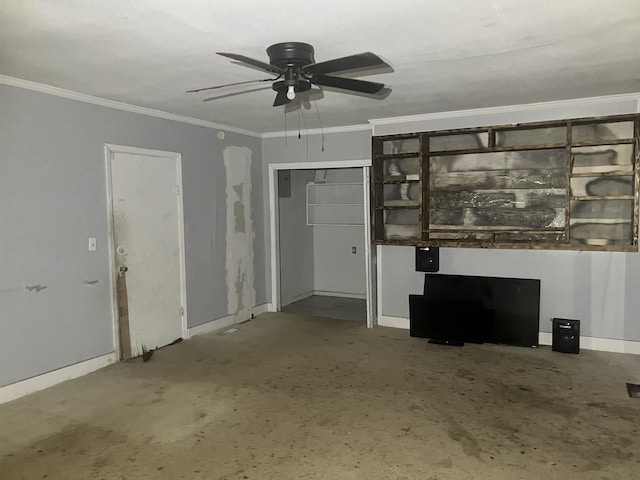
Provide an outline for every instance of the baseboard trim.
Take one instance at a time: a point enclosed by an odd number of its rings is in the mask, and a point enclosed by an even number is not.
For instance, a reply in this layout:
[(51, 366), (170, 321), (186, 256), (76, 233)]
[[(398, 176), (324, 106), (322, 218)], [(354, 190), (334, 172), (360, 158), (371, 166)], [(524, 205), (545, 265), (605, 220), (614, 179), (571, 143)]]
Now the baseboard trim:
[(229, 315), (224, 317), (204, 323), (188, 329), (188, 337), (191, 338), (195, 336), (206, 334), (226, 328), (236, 323), (234, 319), (234, 315)]
[(24, 396), (53, 386), (62, 382), (83, 376), (105, 367), (117, 361), (116, 353), (111, 353), (65, 367), (5, 386), (0, 388), (0, 404), (14, 400)]
[(273, 305), (270, 303), (266, 303), (239, 312), (235, 314), (231, 314), (226, 316), (188, 329), (188, 337), (190, 338), (194, 336), (206, 334), (226, 328), (227, 328), (235, 324), (250, 320), (252, 316), (257, 316), (267, 312), (273, 311)]
[(539, 344), (542, 345), (552, 345), (552, 333), (548, 332), (544, 332), (540, 331), (539, 334)]
[(273, 306), (271, 303), (265, 303), (260, 305), (259, 305), (252, 308), (250, 312), (254, 314), (254, 316), (262, 315), (261, 314), (274, 311)]
[[(635, 354), (640, 355), (640, 342), (615, 339), (609, 339), (596, 337), (580, 336), (580, 348), (585, 350), (604, 351), (602, 352)], [(409, 319), (400, 317), (396, 317), (381, 315), (378, 320), (378, 326), (390, 327), (404, 329), (409, 329)], [(552, 344), (552, 334), (548, 332), (539, 331), (539, 344), (548, 346)]]
[(366, 300), (366, 294), (354, 293), (335, 292), (331, 291), (321, 291), (317, 290), (313, 292), (313, 295), (322, 296), (327, 296), (343, 298), (363, 299)]
[(284, 307), (291, 304), (305, 299), (310, 297), (314, 295), (315, 293), (314, 291), (310, 291), (305, 293), (297, 295), (288, 300), (287, 301), (286, 303), (282, 302), (280, 307)]
[[(623, 353), (640, 355), (640, 342), (616, 339), (611, 339), (596, 337), (580, 336), (580, 349), (618, 353)], [(539, 332), (539, 343), (542, 345), (552, 345), (552, 333), (548, 332)]]
[(409, 318), (396, 317), (380, 315), (378, 319), (378, 326), (397, 328), (409, 330)]

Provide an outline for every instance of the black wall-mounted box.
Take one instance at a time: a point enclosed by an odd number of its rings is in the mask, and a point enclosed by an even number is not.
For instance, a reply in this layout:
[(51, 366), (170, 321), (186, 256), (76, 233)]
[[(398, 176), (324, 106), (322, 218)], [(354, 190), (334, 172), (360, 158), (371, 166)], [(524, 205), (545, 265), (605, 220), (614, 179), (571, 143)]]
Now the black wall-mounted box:
[(439, 247), (416, 247), (416, 271), (425, 272), (439, 272)]

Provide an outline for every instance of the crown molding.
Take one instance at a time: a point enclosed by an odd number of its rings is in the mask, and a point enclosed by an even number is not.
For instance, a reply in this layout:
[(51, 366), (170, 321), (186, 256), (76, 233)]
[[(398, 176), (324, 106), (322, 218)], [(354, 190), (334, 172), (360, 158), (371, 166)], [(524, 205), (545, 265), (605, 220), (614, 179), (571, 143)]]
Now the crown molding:
[[(316, 135), (362, 131), (372, 131), (373, 127), (371, 124), (359, 124), (357, 125), (348, 125), (335, 127), (308, 129), (300, 130), (301, 135)], [(269, 132), (264, 133), (260, 136), (264, 139), (267, 138), (273, 138), (284, 137), (288, 135), (297, 134), (298, 130), (297, 129), (293, 129), (286, 132), (285, 131)]]
[[(388, 125), (484, 115), (524, 112), (566, 107), (596, 105), (617, 102), (636, 102), (636, 112), (640, 112), (640, 92), (633, 93), (543, 102), (442, 112), (395, 117), (376, 118), (368, 120), (368, 124), (349, 125), (324, 128), (306, 129), (300, 133), (307, 136), (362, 131), (374, 131), (376, 126)], [(204, 120), (97, 97), (39, 83), (0, 74), (0, 84), (7, 85), (110, 108), (217, 130), (221, 130), (263, 139), (283, 137), (293, 134), (294, 130), (261, 133)]]
[(377, 126), (446, 119), (455, 118), (460, 118), (483, 115), (499, 114), (542, 110), (567, 107), (595, 105), (625, 101), (636, 102), (636, 110), (640, 113), (640, 92), (634, 93), (582, 98), (554, 101), (483, 108), (431, 113), (397, 117), (377, 118), (368, 120), (373, 127)]
[(144, 115), (198, 126), (260, 138), (260, 133), (213, 122), (203, 120), (139, 106), (93, 96), (43, 84), (0, 74), (0, 84), (12, 86), (83, 102), (110, 108)]

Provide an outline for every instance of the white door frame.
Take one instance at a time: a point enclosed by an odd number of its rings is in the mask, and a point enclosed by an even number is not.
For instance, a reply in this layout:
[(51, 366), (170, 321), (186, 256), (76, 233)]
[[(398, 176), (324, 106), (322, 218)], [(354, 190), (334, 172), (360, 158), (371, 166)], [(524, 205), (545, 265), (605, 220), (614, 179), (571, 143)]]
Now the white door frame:
[(177, 200), (178, 204), (178, 232), (180, 275), (180, 293), (182, 309), (182, 338), (188, 339), (186, 293), (186, 277), (184, 235), (184, 215), (182, 179), (182, 161), (181, 154), (176, 152), (163, 151), (109, 144), (105, 144), (104, 149), (106, 170), (108, 222), (108, 248), (111, 284), (111, 298), (113, 322), (113, 338), (114, 350), (119, 359), (120, 352), (119, 329), (119, 317), (118, 313), (116, 281), (118, 272), (115, 260), (116, 255), (113, 207), (112, 174), (111, 163), (112, 155), (118, 153), (140, 155), (173, 159), (176, 165), (176, 180), (178, 188)]
[(328, 161), (278, 163), (269, 164), (269, 201), (270, 223), (271, 271), (271, 303), (274, 311), (280, 311), (281, 307), (280, 290), (280, 280), (281, 276), (280, 267), (279, 230), (278, 185), (277, 178), (279, 170), (295, 170), (312, 169), (317, 170), (343, 168), (362, 168), (363, 173), (364, 197), (365, 264), (367, 315), (367, 327), (371, 328), (377, 325), (377, 319), (373, 312), (375, 312), (372, 271), (371, 258), (372, 251), (371, 234), (369, 171), (367, 167), (371, 167), (372, 163), (371, 159), (364, 159), (360, 160)]

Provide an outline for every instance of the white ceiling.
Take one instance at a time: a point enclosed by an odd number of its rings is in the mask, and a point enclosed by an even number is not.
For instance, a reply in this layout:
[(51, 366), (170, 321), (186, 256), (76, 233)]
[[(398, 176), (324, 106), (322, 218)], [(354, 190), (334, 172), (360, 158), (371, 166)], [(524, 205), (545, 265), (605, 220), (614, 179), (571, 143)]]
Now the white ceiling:
[[(365, 51), (373, 51), (393, 66), (395, 72), (362, 78), (387, 84), (394, 91), (382, 101), (326, 90), (323, 98), (316, 102), (320, 118), (315, 109), (303, 110), (302, 124), (309, 128), (365, 124), (369, 119), (635, 92), (640, 91), (640, 0), (324, 0), (320, 1), (200, 0), (0, 0), (0, 73), (89, 95), (260, 132), (284, 130), (283, 107), (271, 108), (275, 93), (269, 89), (202, 103), (210, 93), (186, 94), (187, 89), (267, 77), (264, 73), (230, 62), (215, 51), (238, 53), (267, 62), (266, 47), (277, 42), (300, 41), (313, 44), (318, 62)], [(298, 124), (298, 113), (288, 113), (289, 126)]]

